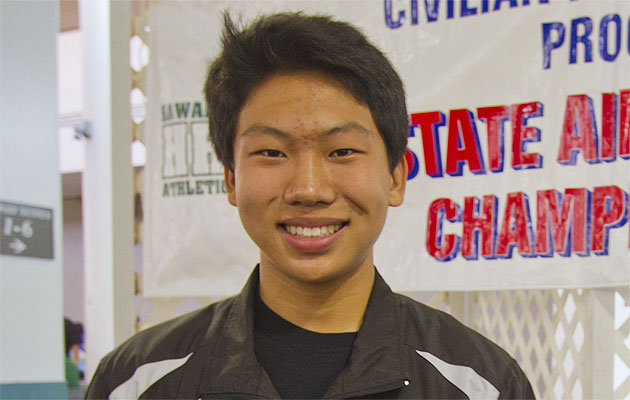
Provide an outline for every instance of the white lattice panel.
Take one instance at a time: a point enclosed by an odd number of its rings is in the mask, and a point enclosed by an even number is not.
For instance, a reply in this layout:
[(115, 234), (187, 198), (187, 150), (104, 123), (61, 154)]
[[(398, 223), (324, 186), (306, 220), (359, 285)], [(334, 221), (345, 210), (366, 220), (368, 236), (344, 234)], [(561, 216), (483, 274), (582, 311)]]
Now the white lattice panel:
[[(533, 290), (473, 293), (471, 326), (499, 344), (517, 359), (529, 377), (537, 397), (564, 399), (613, 398), (624, 399), (629, 396), (628, 366), (630, 362), (630, 323), (628, 319), (628, 291), (609, 289), (596, 289), (578, 290)], [(616, 299), (614, 306), (609, 300), (614, 295)], [(611, 317), (613, 312), (618, 316), (615, 320)], [(608, 347), (606, 343), (615, 343)]]
[(614, 307), (613, 370), (613, 386), (614, 398), (621, 399), (630, 400), (630, 288), (623, 288), (615, 291), (614, 296)]

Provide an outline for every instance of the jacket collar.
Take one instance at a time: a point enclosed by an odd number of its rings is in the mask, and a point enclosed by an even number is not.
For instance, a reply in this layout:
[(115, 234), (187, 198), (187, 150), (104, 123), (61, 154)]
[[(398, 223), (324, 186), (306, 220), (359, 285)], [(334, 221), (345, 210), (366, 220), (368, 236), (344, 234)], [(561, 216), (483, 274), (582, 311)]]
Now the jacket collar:
[(403, 371), (403, 364), (401, 354), (404, 344), (400, 335), (401, 327), (399, 315), (400, 311), (394, 294), (379, 273), (375, 270), (375, 279), (361, 327), (354, 342), (349, 362), (328, 390), (325, 396), (333, 398), (362, 396), (394, 389), (405, 385), (406, 376)]
[[(356, 396), (381, 392), (403, 386), (406, 378), (402, 370), (401, 348), (403, 344), (400, 335), (399, 310), (393, 293), (376, 270), (375, 280), (361, 327), (354, 342), (349, 362), (328, 390), (326, 397), (339, 397)], [(267, 374), (257, 361), (254, 350), (254, 326), (253, 317), (254, 301), (259, 282), (258, 265), (250, 276), (241, 293), (233, 298), (224, 327), (209, 327), (209, 337), (205, 341), (210, 348), (209, 354), (204, 355), (204, 372), (201, 378), (200, 394), (240, 394), (274, 398), (279, 397)], [(221, 331), (220, 340), (216, 340), (217, 328)], [(207, 343), (214, 340), (215, 344)]]
[[(200, 385), (200, 394), (236, 394), (253, 395), (257, 397), (280, 398), (269, 377), (257, 360), (254, 350), (254, 323), (253, 313), (255, 296), (259, 283), (259, 266), (256, 266), (240, 294), (234, 297), (227, 315), (224, 327), (210, 327), (205, 342), (212, 346), (210, 354), (203, 356), (207, 358), (205, 372)], [(215, 332), (221, 332), (218, 336)], [(209, 344), (213, 341), (217, 344)]]

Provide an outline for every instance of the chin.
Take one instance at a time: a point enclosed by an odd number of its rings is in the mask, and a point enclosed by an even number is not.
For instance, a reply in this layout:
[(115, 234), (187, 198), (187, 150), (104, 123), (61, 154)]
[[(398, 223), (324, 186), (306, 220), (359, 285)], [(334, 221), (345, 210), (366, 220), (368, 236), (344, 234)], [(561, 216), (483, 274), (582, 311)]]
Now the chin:
[(361, 266), (351, 267), (346, 267), (326, 265), (320, 265), (307, 265), (301, 264), (288, 271), (285, 271), (291, 278), (304, 284), (318, 285), (325, 284), (342, 279), (345, 277), (353, 275)]

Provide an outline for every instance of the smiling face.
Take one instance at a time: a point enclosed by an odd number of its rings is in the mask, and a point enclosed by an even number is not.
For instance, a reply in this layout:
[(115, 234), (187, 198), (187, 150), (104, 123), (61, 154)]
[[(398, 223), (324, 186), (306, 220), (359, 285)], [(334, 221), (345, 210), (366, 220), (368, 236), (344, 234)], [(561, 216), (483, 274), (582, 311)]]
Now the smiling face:
[(338, 82), (316, 71), (273, 75), (253, 90), (240, 112), (234, 141), (234, 172), (226, 168), (225, 177), (229, 202), (237, 207), (244, 228), (261, 250), (261, 274), (276, 274), (286, 280), (304, 283), (321, 283), (349, 276), (373, 265), (373, 246), (384, 225), (388, 206), (397, 206), (402, 203), (406, 178), (406, 166), (403, 160), (390, 173), (384, 142), (375, 125), (368, 107), (357, 102)]

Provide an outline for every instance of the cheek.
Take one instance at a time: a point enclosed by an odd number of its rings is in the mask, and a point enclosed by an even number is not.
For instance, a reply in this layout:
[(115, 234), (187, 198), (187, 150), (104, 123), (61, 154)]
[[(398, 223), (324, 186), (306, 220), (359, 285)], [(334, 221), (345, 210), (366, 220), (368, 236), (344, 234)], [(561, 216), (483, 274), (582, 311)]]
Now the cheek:
[(279, 177), (266, 173), (257, 173), (253, 171), (250, 173), (237, 175), (235, 184), (236, 188), (236, 196), (239, 207), (246, 209), (254, 208), (268, 204), (274, 197), (278, 195), (278, 191), (281, 184)]
[(389, 203), (389, 189), (391, 180), (389, 174), (385, 174), (379, 173), (370, 168), (364, 168), (350, 171), (346, 170), (339, 175), (344, 177), (340, 183), (339, 181), (340, 186), (344, 192), (358, 202), (374, 206), (380, 206), (381, 203), (385, 202)]

